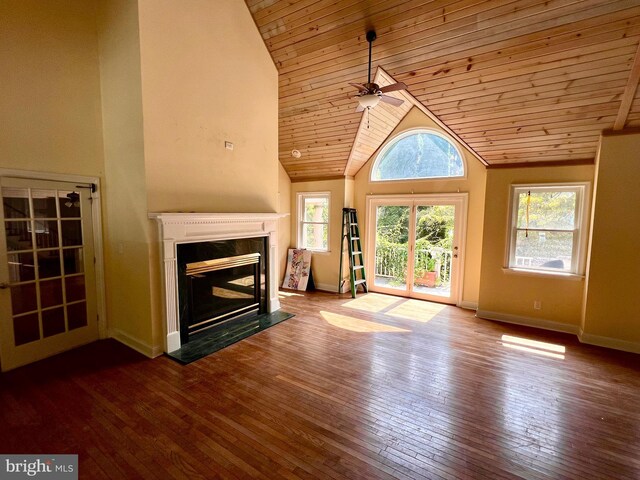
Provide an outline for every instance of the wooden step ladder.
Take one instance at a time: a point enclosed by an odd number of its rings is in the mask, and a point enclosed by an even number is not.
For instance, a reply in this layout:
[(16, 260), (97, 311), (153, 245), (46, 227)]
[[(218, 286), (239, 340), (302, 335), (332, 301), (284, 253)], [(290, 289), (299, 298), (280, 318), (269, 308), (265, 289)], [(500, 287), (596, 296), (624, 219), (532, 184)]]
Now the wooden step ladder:
[(350, 286), (352, 298), (356, 297), (357, 286), (361, 285), (364, 292), (368, 292), (365, 273), (364, 260), (361, 246), (360, 235), (357, 217), (357, 211), (353, 208), (343, 208), (342, 235), (340, 258), (339, 283), (338, 290), (341, 294), (343, 285), (345, 281), (343, 277), (343, 260), (346, 240), (349, 259), (349, 272)]

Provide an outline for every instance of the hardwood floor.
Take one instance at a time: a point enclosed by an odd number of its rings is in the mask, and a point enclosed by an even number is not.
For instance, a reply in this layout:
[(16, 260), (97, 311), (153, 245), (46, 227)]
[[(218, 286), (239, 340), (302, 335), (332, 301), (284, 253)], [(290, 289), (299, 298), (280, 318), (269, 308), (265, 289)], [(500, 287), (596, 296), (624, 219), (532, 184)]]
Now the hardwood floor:
[(357, 299), (325, 293), (283, 294), (283, 309), (297, 316), (185, 367), (164, 356), (151, 361), (112, 340), (99, 342), (0, 376), (0, 453), (78, 453), (81, 479), (146, 479), (217, 478), (308, 479), (451, 478), (604, 479), (640, 478), (640, 371), (638, 356), (579, 344), (573, 336), (532, 330), (476, 319), (472, 312), (451, 307), (373, 294), (359, 295)]

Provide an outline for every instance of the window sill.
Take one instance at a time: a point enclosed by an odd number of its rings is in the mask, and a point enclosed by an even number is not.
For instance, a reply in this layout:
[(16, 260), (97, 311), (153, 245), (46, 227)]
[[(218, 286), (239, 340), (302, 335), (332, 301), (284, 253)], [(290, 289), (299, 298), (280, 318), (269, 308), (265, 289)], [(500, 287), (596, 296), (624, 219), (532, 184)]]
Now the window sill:
[(582, 275), (564, 272), (557, 272), (547, 271), (533, 270), (521, 268), (513, 268), (503, 267), (503, 273), (513, 275), (517, 275), (538, 277), (542, 277), (558, 279), (564, 279), (576, 281), (583, 281), (586, 276)]

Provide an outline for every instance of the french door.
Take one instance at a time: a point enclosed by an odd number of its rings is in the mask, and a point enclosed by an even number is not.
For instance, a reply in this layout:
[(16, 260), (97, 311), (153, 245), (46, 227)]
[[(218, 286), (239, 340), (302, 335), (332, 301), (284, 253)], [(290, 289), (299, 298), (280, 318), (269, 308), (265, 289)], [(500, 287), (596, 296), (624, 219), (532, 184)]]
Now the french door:
[(94, 249), (90, 197), (90, 190), (73, 183), (1, 177), (0, 184), (3, 205), (0, 214), (0, 362), (3, 371), (38, 360), (92, 341), (98, 338)]
[(466, 222), (467, 194), (438, 194), (434, 195), (388, 196), (367, 196), (368, 206), (368, 240), (367, 273), (369, 290), (457, 305), (460, 301), (464, 232)]

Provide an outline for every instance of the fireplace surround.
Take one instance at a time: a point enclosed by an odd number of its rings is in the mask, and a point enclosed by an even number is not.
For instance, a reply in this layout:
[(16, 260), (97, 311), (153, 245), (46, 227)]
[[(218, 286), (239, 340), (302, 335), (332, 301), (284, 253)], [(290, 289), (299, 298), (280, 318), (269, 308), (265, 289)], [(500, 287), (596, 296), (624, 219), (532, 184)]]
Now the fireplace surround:
[[(264, 238), (266, 264), (264, 270), (266, 276), (265, 305), (266, 312), (271, 313), (279, 309), (278, 286), (277, 223), (283, 214), (267, 213), (150, 213), (149, 218), (157, 221), (160, 252), (164, 304), (165, 352), (171, 352), (180, 348), (182, 344), (180, 323), (181, 307), (179, 289), (178, 247), (189, 244), (258, 238)], [(196, 265), (191, 268), (207, 268), (206, 265)], [(236, 256), (246, 255), (246, 251)]]

